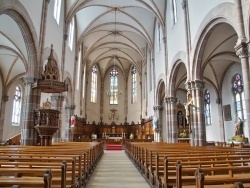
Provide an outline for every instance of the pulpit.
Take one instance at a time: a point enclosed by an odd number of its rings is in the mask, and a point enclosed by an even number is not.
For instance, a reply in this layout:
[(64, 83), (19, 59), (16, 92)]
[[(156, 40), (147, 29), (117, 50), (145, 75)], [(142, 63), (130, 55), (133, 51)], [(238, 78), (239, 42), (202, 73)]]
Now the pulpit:
[(36, 109), (35, 112), (35, 124), (34, 128), (38, 131), (38, 134), (40, 138), (40, 145), (43, 146), (50, 146), (52, 143), (52, 138), (53, 136), (59, 128), (59, 116), (60, 112), (58, 110), (48, 109)]

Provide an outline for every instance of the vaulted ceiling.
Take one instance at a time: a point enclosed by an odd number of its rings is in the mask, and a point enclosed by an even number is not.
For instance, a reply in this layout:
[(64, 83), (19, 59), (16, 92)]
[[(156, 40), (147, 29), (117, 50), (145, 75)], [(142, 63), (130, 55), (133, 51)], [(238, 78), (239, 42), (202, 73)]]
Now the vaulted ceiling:
[(83, 43), (84, 49), (86, 53), (84, 57), (91, 62), (89, 67), (97, 63), (104, 74), (108, 68), (114, 64), (120, 67), (124, 73), (128, 70), (131, 65), (135, 65), (139, 73), (141, 70), (141, 65), (145, 60), (146, 56), (145, 51), (147, 47), (153, 50), (154, 40), (154, 31), (155, 25), (158, 21), (164, 29), (166, 4), (166, 0), (104, 0), (67, 0), (67, 23), (75, 16), (77, 25), (77, 45)]

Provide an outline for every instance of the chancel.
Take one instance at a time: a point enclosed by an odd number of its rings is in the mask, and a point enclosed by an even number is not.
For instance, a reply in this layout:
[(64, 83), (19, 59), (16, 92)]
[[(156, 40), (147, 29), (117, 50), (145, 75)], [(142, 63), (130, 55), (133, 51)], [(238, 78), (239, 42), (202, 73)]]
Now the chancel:
[[(218, 1), (196, 0), (50, 0), (0, 0), (0, 98), (0, 163), (12, 168), (8, 171), (4, 168), (0, 168), (0, 187), (12, 187), (5, 176), (16, 178), (12, 182), (19, 182), (21, 187), (30, 187), (23, 175), (38, 175), (38, 177), (31, 177), (36, 183), (35, 187), (45, 187), (43, 177), (51, 187), (82, 187), (86, 186), (99, 160), (106, 159), (107, 154), (112, 160), (115, 154), (120, 154), (119, 158), (132, 160), (120, 163), (118, 169), (126, 170), (120, 166), (133, 162), (151, 187), (181, 187), (180, 182), (187, 186), (210, 184), (232, 187), (236, 179), (243, 183), (250, 183), (249, 168), (250, 163), (249, 158), (240, 158), (234, 155), (248, 154), (250, 130), (250, 19), (250, 0), (224, 0)], [(15, 161), (15, 166), (9, 156), (28, 157), (32, 155), (51, 159), (49, 171), (45, 171), (44, 166), (40, 169), (28, 168), (45, 162), (34, 159)], [(103, 177), (93, 178), (95, 182), (88, 184), (93, 187), (116, 187), (114, 181), (120, 178), (112, 178), (113, 184), (107, 185), (113, 175), (106, 173)], [(138, 179), (131, 176), (126, 181), (118, 184), (130, 187), (146, 187), (133, 184)], [(184, 158), (188, 158), (196, 152), (199, 157), (176, 164), (177, 154)], [(165, 156), (169, 156), (169, 173), (164, 165)], [(67, 179), (59, 177), (63, 169), (67, 172)], [(182, 176), (188, 175), (182, 179), (175, 175), (183, 169)], [(199, 166), (199, 170), (188, 169), (188, 165)], [(226, 159), (226, 153), (234, 156)], [(56, 155), (55, 164), (51, 157)], [(99, 179), (107, 182), (99, 184)], [(1, 161), (5, 156), (8, 161)], [(218, 174), (223, 176), (216, 180)]]

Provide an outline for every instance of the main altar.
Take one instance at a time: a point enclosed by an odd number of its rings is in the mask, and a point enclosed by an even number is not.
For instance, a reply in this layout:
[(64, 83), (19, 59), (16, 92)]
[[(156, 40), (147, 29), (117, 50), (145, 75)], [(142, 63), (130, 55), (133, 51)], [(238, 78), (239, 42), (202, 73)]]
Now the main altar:
[[(70, 140), (77, 142), (103, 141), (105, 145), (110, 144), (119, 144), (123, 145), (124, 144), (126, 140), (135, 141), (149, 141), (149, 142), (153, 141), (154, 135), (154, 133), (152, 123), (152, 118), (146, 119), (148, 120), (142, 119), (140, 123), (136, 123), (132, 122), (130, 123), (126, 122), (118, 125), (114, 122), (113, 121), (110, 125), (99, 122), (100, 123), (91, 122), (93, 123), (87, 123), (85, 118), (80, 118), (76, 116), (75, 117), (75, 121), (74, 126), (71, 127), (70, 132), (72, 139)], [(133, 135), (133, 137), (130, 136)]]

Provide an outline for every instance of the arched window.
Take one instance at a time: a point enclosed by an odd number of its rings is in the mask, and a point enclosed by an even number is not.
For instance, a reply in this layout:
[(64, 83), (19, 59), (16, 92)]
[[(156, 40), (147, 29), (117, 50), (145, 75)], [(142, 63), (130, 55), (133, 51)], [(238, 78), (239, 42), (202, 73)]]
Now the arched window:
[(98, 67), (94, 66), (92, 68), (92, 74), (91, 89), (91, 102), (92, 102), (96, 103), (97, 99), (97, 68)]
[(157, 27), (158, 33), (158, 53), (161, 49), (161, 26), (159, 22), (158, 24), (158, 29)]
[(16, 86), (14, 97), (13, 104), (12, 122), (12, 125), (18, 125), (20, 124), (21, 110), (21, 88), (20, 86)]
[(172, 0), (172, 7), (173, 21), (174, 25), (177, 21), (177, 11), (176, 0)]
[(245, 104), (244, 95), (243, 81), (241, 76), (238, 72), (233, 78), (232, 80), (233, 88), (235, 99), (236, 111), (237, 117), (241, 118), (242, 119), (246, 119), (246, 108)]
[(209, 125), (211, 124), (211, 104), (210, 97), (210, 93), (208, 89), (205, 90), (204, 99), (205, 108), (204, 110), (205, 114), (206, 124)]
[(73, 17), (69, 25), (68, 36), (68, 45), (71, 50), (73, 49), (73, 45), (74, 31), (75, 26), (74, 17)]
[(132, 68), (132, 73), (131, 71), (132, 75), (132, 84), (131, 89), (132, 87), (131, 91), (132, 89), (132, 94), (131, 99), (132, 97), (132, 103), (136, 103), (137, 101), (137, 84), (136, 69), (134, 65)]
[(60, 15), (61, 4), (61, 0), (55, 0), (54, 7), (54, 17), (58, 25), (59, 25)]
[(113, 68), (110, 73), (110, 104), (118, 104), (118, 70), (114, 68)]
[(81, 70), (81, 47), (78, 54), (77, 70), (76, 78), (77, 76), (76, 81), (76, 89), (79, 90), (80, 84), (80, 78), (81, 74), (80, 76)]

